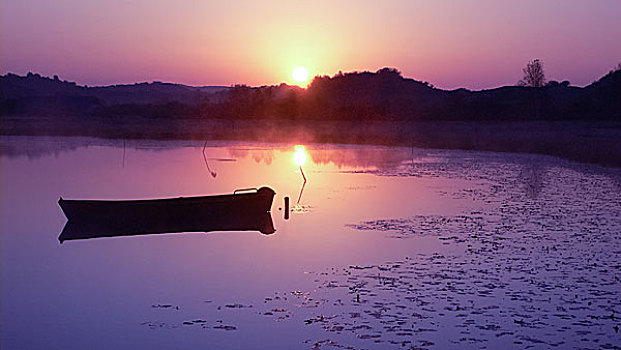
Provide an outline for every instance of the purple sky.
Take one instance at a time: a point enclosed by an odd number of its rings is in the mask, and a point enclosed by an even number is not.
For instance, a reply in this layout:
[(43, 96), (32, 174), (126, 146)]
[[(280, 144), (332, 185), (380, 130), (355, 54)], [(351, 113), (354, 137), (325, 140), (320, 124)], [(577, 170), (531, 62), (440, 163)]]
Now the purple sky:
[(396, 67), (407, 77), (430, 82), (439, 87), (480, 89), (515, 84), (521, 77), (521, 70), (528, 61), (538, 57), (544, 62), (546, 75), (549, 80), (570, 80), (573, 85), (584, 86), (601, 77), (621, 62), (621, 0), (572, 0), (368, 1), (308, 1), (276, 0), (267, 1), (121, 0), (1, 0), (0, 5), (0, 61), (2, 74), (36, 72), (89, 85), (101, 85), (159, 80), (196, 85), (229, 85), (237, 83), (256, 85), (292, 83), (291, 72), (296, 66), (305, 66), (313, 75), (332, 75), (339, 71), (367, 70), (374, 71), (383, 67)]

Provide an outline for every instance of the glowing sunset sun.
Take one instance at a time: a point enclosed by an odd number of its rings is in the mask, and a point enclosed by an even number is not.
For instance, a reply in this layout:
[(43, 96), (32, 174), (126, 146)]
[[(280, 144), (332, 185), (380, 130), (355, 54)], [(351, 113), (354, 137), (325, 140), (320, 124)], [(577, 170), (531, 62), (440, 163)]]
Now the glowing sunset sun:
[(296, 82), (300, 83), (304, 83), (308, 80), (309, 74), (308, 70), (304, 67), (297, 67), (292, 71), (292, 76)]

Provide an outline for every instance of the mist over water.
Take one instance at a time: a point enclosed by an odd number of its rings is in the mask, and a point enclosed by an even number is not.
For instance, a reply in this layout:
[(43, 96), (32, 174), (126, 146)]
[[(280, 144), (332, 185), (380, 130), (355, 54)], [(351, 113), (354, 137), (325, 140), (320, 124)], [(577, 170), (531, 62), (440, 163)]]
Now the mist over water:
[[(226, 349), (296, 348), (321, 349), (356, 348), (421, 348), (425, 349), (526, 347), (551, 348), (613, 347), (621, 341), (621, 292), (621, 172), (578, 164), (546, 156), (391, 147), (306, 144), (303, 168), (294, 162), (295, 144), (225, 142), (106, 140), (79, 138), (2, 137), (1, 142), (0, 208), (2, 288), (2, 349), (47, 349), (51, 346), (66, 349), (152, 348), (157, 349), (204, 347)], [(183, 233), (70, 241), (60, 245), (57, 238), (66, 220), (56, 201), (60, 199), (143, 199), (232, 193), (237, 188), (269, 186), (276, 191), (271, 213), (276, 231), (270, 236), (254, 232)], [(292, 200), (290, 219), (284, 220), (284, 196)]]

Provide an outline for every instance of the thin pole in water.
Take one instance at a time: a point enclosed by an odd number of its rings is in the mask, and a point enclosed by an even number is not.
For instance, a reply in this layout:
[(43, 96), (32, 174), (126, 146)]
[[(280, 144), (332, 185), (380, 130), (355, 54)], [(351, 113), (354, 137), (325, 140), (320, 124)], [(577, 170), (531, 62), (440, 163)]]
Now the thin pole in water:
[(209, 141), (205, 140), (204, 146), (202, 150), (202, 153), (204, 161), (208, 171), (214, 179), (217, 175), (216, 172), (212, 171), (209, 166), (205, 152), (205, 151), (207, 144), (207, 142)]
[(306, 184), (307, 180), (303, 171), (302, 166), (300, 166), (301, 176), (302, 174), (303, 180), (304, 178), (303, 184), (301, 188), (299, 196), (296, 204), (300, 204), (299, 203), (301, 199), (302, 194)]
[(125, 163), (126, 147), (126, 142), (124, 138), (123, 141), (123, 149), (122, 164), (122, 168), (124, 168)]

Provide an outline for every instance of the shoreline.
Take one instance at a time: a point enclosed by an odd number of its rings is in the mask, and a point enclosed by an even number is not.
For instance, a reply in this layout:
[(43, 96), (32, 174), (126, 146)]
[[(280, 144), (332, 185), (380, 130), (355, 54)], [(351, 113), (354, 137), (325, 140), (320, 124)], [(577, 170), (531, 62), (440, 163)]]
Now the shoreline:
[(539, 154), (554, 156), (568, 160), (611, 167), (621, 167), (621, 123), (608, 121), (526, 121), (522, 122), (476, 121), (418, 121), (414, 122), (392, 121), (367, 121), (355, 123), (347, 121), (297, 121), (277, 122), (269, 119), (245, 121), (236, 121), (224, 119), (193, 119), (155, 120), (147, 118), (124, 120), (120, 118), (59, 120), (54, 118), (3, 117), (0, 135), (45, 136), (79, 136), (112, 139), (195, 140), (229, 140), (267, 142), (328, 143), (394, 146), (408, 146), (427, 149), (448, 149)]

